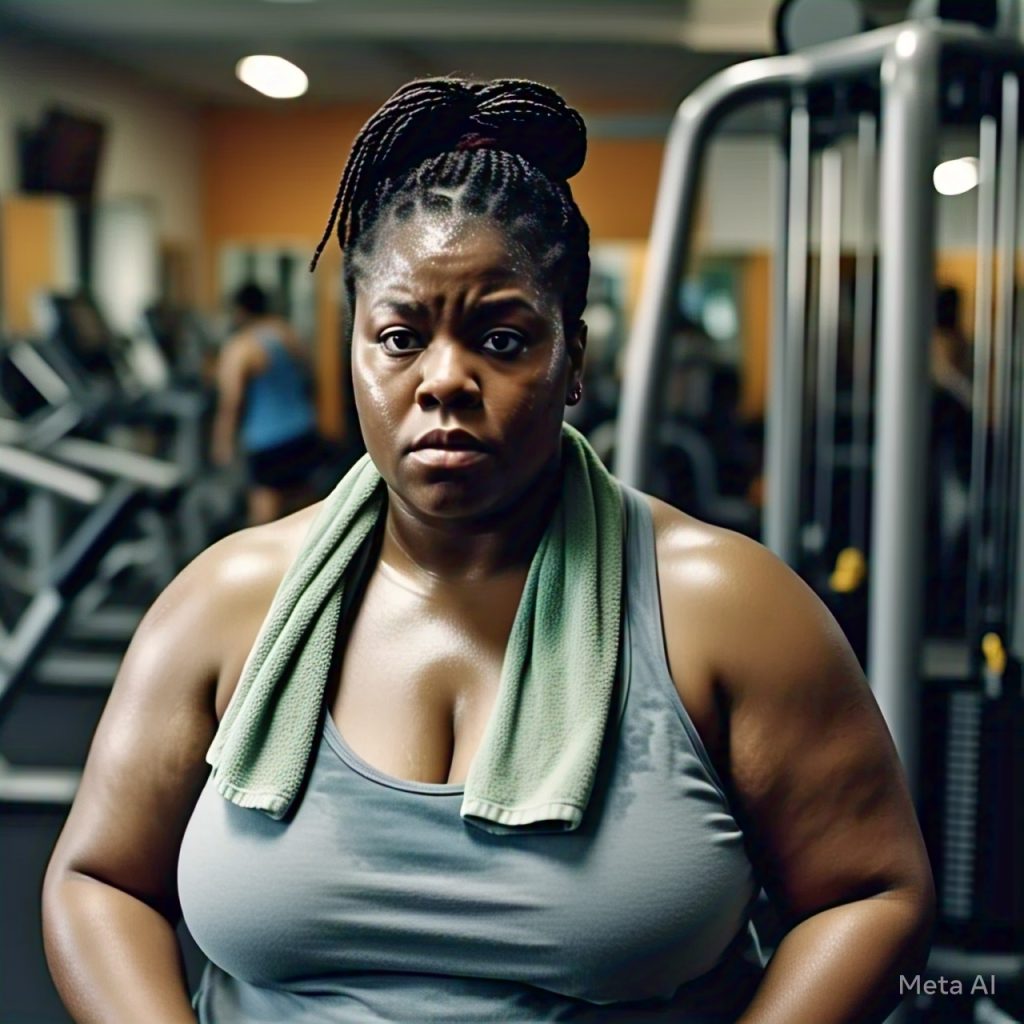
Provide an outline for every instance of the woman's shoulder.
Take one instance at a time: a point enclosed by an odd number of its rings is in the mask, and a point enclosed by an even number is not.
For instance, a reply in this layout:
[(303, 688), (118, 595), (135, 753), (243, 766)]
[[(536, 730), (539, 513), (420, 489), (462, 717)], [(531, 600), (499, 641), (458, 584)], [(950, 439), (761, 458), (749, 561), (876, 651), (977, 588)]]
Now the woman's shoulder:
[(216, 680), (215, 703), (218, 719), (228, 704), (255, 638), (287, 569), (294, 560), (320, 504), (316, 504), (269, 524), (244, 529), (226, 536), (196, 556), (169, 585), (147, 615), (146, 630), (155, 637), (154, 646), (172, 650), (187, 646), (190, 658), (212, 667)]
[(750, 586), (759, 586), (758, 581), (781, 570), (788, 572), (784, 564), (762, 545), (746, 536), (725, 528), (715, 526), (698, 519), (653, 496), (644, 494), (643, 498), (650, 509), (654, 528), (658, 571), (671, 594), (680, 593), (707, 599), (717, 595), (719, 599), (726, 599), (742, 580), (742, 589), (748, 593)]
[(787, 637), (814, 632), (832, 633), (838, 628), (820, 599), (796, 572), (762, 544), (740, 533), (702, 522), (653, 497), (647, 496), (655, 526), (656, 553), (662, 596), (669, 606), (664, 611), (666, 622), (697, 618), (710, 637), (736, 645), (751, 644), (765, 636), (775, 644)]
[(654, 526), (658, 569), (670, 591), (706, 599), (715, 598), (719, 611), (723, 611), (720, 602), (739, 602), (741, 606), (750, 608), (751, 599), (778, 597), (779, 591), (810, 590), (793, 570), (761, 543), (738, 532), (701, 521), (646, 493), (644, 498), (650, 508)]
[(763, 545), (744, 535), (700, 521), (651, 496), (645, 496), (652, 513), (666, 651), (670, 672), (682, 699), (707, 746), (724, 753), (725, 710), (746, 697), (751, 687), (771, 688), (773, 679), (784, 680), (814, 675), (847, 645), (840, 629), (820, 599), (793, 570)]
[(722, 627), (732, 616), (725, 612), (738, 577), (745, 574), (742, 563), (749, 557), (749, 539), (706, 523), (648, 494), (643, 495), (652, 515), (658, 583), (667, 667), (678, 694), (720, 775), (725, 775), (727, 726), (725, 704), (716, 668), (718, 654), (723, 644), (738, 641)]

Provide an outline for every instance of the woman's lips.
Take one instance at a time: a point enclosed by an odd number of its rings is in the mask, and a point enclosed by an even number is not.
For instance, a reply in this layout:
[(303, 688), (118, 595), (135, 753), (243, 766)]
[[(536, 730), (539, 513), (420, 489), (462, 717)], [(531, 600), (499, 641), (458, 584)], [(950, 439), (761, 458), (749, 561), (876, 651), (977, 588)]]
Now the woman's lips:
[(458, 448), (432, 448), (428, 447), (415, 450), (410, 453), (410, 457), (423, 466), (436, 469), (458, 469), (469, 468), (490, 457), (489, 453), (478, 449)]

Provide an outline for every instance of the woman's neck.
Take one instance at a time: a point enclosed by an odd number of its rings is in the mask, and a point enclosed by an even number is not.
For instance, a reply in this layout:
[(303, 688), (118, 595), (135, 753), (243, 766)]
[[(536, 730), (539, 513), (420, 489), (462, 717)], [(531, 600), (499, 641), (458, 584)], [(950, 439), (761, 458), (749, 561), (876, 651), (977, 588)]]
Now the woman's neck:
[(556, 505), (561, 489), (561, 460), (555, 459), (536, 477), (518, 498), (499, 510), (475, 520), (423, 518), (390, 493), (380, 560), (394, 572), (421, 586), (469, 586), (488, 583), (497, 577), (527, 570)]

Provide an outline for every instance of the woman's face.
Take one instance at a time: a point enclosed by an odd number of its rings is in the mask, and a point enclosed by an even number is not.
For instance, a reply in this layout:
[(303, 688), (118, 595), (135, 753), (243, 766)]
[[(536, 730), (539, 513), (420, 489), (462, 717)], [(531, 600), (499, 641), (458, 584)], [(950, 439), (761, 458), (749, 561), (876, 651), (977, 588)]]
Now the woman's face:
[(561, 297), (536, 278), (531, 256), (507, 239), (500, 227), (488, 219), (419, 214), (408, 221), (382, 225), (371, 257), (357, 282), (351, 359), (356, 407), (368, 452), (391, 491), (421, 515), (446, 518), (483, 516), (504, 509), (521, 496), (558, 455), (565, 399), (581, 370), (584, 336), (583, 324), (567, 339), (562, 322)]

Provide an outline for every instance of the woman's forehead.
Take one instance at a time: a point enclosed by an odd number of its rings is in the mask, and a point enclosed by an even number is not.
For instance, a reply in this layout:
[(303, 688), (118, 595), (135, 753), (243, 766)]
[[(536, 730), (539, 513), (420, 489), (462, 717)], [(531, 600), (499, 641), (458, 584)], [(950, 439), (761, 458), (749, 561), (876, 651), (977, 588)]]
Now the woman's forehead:
[(422, 293), (423, 297), (448, 292), (463, 292), (469, 289), (491, 291), (503, 289), (520, 289), (540, 307), (550, 305), (553, 298), (540, 279), (536, 261), (522, 244), (510, 238), (500, 225), (488, 218), (445, 215), (417, 216), (407, 221), (386, 224), (378, 235), (371, 255), (359, 277), (358, 289), (368, 297), (398, 290), (411, 294)]

